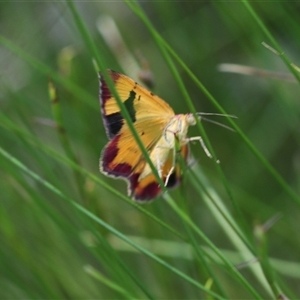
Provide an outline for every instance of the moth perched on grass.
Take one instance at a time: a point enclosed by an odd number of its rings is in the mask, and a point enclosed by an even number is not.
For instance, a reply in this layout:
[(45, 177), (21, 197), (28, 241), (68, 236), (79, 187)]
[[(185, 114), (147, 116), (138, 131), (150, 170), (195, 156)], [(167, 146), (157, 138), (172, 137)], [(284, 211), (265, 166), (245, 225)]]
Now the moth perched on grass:
[[(196, 124), (196, 119), (192, 113), (176, 115), (171, 107), (163, 100), (138, 84), (127, 76), (111, 70), (107, 70), (114, 84), (116, 90), (121, 100), (124, 104), (130, 116), (131, 120), (155, 167), (166, 188), (173, 188), (179, 184), (182, 176), (181, 165), (176, 157), (180, 154), (184, 161), (188, 161), (189, 153), (189, 142), (193, 140), (199, 140), (207, 155), (212, 157), (200, 137), (187, 137), (188, 127)], [(100, 73), (99, 77), (100, 83), (100, 101), (104, 124), (107, 135), (110, 140), (103, 150), (100, 161), (100, 170), (106, 175), (113, 177), (120, 177), (128, 182), (128, 192), (129, 196), (138, 201), (148, 201), (156, 197), (161, 193), (162, 189), (150, 166), (146, 160), (121, 113), (116, 100), (104, 79)]]

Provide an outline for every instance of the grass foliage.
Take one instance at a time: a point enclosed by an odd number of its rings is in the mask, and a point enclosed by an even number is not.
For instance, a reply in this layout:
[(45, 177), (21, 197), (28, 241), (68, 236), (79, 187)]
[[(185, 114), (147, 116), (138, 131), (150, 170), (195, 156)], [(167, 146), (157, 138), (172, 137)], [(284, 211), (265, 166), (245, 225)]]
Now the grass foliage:
[[(0, 186), (1, 194), (0, 299), (291, 299), (300, 298), (300, 240), (298, 236), (300, 212), (299, 96), (300, 30), (297, 2), (249, 2), (245, 1), (181, 2), (157, 1), (91, 2), (62, 2), (0, 2), (1, 81), (0, 86)], [(198, 143), (191, 144), (194, 162), (187, 170), (180, 188), (163, 194), (151, 204), (139, 205), (126, 197), (126, 182), (105, 177), (98, 170), (100, 153), (107, 141), (99, 109), (97, 72), (108, 67), (136, 79), (140, 70), (150, 68), (155, 84), (153, 91), (167, 101), (177, 113), (212, 112), (237, 115), (239, 119), (217, 118), (236, 132), (202, 121), (188, 131), (190, 136), (202, 135), (214, 158), (209, 160)], [(252, 68), (249, 75), (233, 72), (233, 64)], [(123, 116), (127, 116), (126, 109), (121, 105)], [(140, 139), (130, 124), (135, 139)]]

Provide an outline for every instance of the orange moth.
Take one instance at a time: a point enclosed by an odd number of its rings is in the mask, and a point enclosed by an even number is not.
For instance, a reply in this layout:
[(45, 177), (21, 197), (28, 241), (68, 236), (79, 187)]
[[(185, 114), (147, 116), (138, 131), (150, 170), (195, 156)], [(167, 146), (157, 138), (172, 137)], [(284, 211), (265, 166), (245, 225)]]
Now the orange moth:
[[(157, 170), (160, 177), (164, 183), (166, 188), (173, 188), (179, 184), (182, 176), (181, 165), (178, 159), (178, 154), (187, 162), (189, 155), (189, 142), (192, 140), (199, 140), (207, 155), (211, 156), (200, 137), (187, 138), (188, 127), (196, 124), (196, 119), (192, 113), (175, 115), (174, 111), (166, 102), (143, 87), (128, 77), (112, 70), (107, 71), (113, 81), (117, 92), (121, 100), (127, 109), (136, 130), (148, 153), (150, 158)], [(153, 173), (150, 166), (147, 162), (121, 113), (115, 98), (109, 89), (107, 84), (101, 74), (99, 75), (100, 85), (100, 100), (101, 108), (104, 124), (109, 141), (103, 150), (100, 161), (100, 171), (106, 175), (113, 177), (119, 177), (127, 181), (128, 185), (128, 193), (134, 200), (143, 202), (151, 200), (159, 195), (163, 191), (157, 179)]]

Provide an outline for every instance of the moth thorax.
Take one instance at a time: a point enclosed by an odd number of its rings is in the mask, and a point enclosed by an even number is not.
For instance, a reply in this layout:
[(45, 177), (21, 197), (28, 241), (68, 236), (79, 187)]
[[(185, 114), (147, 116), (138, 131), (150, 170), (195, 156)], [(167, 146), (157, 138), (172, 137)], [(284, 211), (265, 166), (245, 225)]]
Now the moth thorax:
[(187, 115), (186, 113), (186, 121), (189, 126), (192, 126), (196, 124), (196, 120), (193, 114), (192, 113), (188, 113)]

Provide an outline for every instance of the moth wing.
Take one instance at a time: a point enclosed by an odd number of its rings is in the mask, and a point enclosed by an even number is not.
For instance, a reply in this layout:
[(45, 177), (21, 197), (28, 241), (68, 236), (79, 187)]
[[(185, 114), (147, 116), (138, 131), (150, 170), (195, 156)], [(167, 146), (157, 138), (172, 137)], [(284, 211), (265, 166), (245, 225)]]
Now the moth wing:
[[(152, 125), (150, 123), (152, 119), (170, 119), (175, 115), (173, 110), (166, 102), (143, 87), (128, 77), (120, 73), (108, 69), (107, 71), (114, 83), (115, 88), (122, 102), (123, 102), (129, 113), (131, 120), (134, 124), (139, 121), (148, 120), (149, 122), (148, 126)], [(100, 102), (104, 123), (108, 137), (111, 139), (118, 134), (125, 127), (127, 127), (126, 122), (122, 116), (117, 102), (110, 90), (102, 75), (99, 75), (100, 85)]]
[[(141, 169), (145, 167), (146, 162), (140, 149), (130, 130), (125, 125), (118, 135), (114, 136), (104, 149), (101, 156), (100, 163), (100, 170), (106, 174), (115, 177), (128, 177), (133, 172), (141, 172)], [(150, 155), (153, 148), (154, 148), (161, 137), (163, 129), (169, 121), (161, 118), (159, 118), (149, 120), (145, 119), (140, 121), (135, 124), (135, 128), (141, 140)]]

